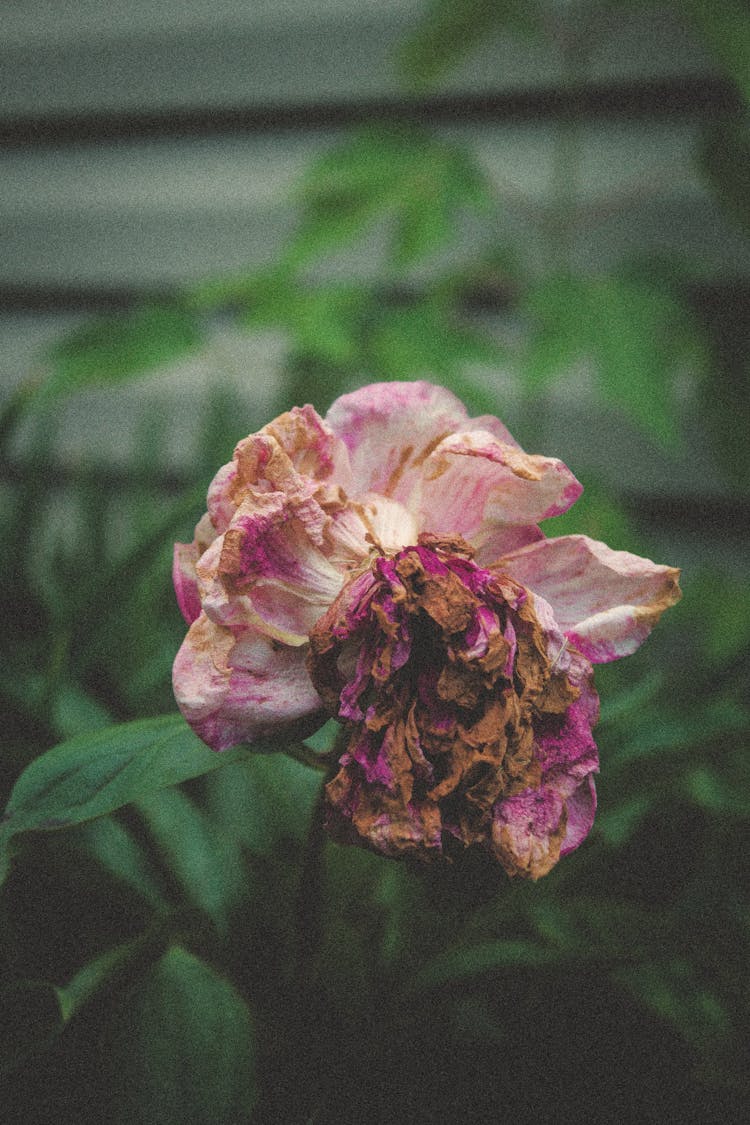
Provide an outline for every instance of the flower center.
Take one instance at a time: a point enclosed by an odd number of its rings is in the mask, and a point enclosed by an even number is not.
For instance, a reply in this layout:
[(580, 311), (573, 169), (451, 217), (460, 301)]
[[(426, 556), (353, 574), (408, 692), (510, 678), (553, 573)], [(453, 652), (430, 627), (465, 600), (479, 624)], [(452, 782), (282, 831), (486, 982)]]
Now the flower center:
[(337, 776), (328, 784), (329, 828), (342, 839), (366, 844), (388, 854), (416, 853), (425, 858), (475, 843), (491, 847), (493, 811), (500, 800), (539, 785), (542, 767), (535, 749), (540, 730), (560, 722), (579, 693), (559, 666), (563, 638), (542, 627), (527, 590), (508, 577), (479, 567), (472, 561), (472, 549), (459, 537), (419, 536), (418, 543), (390, 556), (376, 556), (368, 570), (352, 578), (311, 632), (308, 666), (314, 685), (332, 714), (347, 726), (347, 743)]

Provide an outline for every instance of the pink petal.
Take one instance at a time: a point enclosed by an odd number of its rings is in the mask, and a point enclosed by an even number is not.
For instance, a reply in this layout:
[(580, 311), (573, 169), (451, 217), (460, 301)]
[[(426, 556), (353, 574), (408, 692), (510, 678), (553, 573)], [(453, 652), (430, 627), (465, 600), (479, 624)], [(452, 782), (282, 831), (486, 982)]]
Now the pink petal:
[(544, 538), (542, 530), (535, 524), (518, 526), (501, 524), (493, 525), (485, 523), (480, 530), (472, 535), (471, 542), (475, 549), (475, 560), (481, 567), (490, 567), (499, 558)]
[(239, 588), (263, 580), (269, 580), (298, 590), (302, 593), (329, 601), (337, 594), (341, 583), (341, 574), (328, 560), (322, 550), (323, 532), (328, 517), (314, 500), (308, 506), (295, 503), (282, 493), (256, 493), (244, 501), (224, 537), (224, 544), (219, 565), (220, 572), (231, 577)]
[(493, 849), (498, 858), (511, 872), (528, 876), (535, 879), (547, 873), (559, 858), (554, 845), (554, 837), (559, 838), (562, 818), (565, 814), (565, 800), (551, 785), (536, 789), (529, 789), (498, 802), (495, 807), (492, 831)]
[(231, 632), (202, 615), (192, 625), (176, 657), (173, 669), (173, 682), (176, 700), (187, 722), (212, 749), (220, 751), (242, 742), (249, 742), (276, 734), (301, 736), (311, 732), (320, 722), (321, 701), (312, 685), (305, 667), (305, 650), (275, 646), (266, 638), (248, 629), (238, 641)]
[(419, 477), (419, 466), (438, 442), (456, 430), (467, 428), (468, 416), (461, 402), (447, 390), (425, 382), (404, 383), (393, 382), (373, 384), (339, 398), (331, 406), (326, 416), (326, 422), (348, 447), (355, 490), (361, 492), (375, 491), (405, 502)]
[(174, 548), (172, 578), (178, 604), (186, 623), (191, 624), (199, 616), (201, 609), (195, 566), (200, 556), (198, 548), (193, 544), (174, 543)]
[(265, 480), (279, 491), (295, 491), (299, 481), (330, 482), (351, 489), (352, 483), (347, 446), (317, 414), (311, 405), (291, 410), (275, 419), (260, 431), (240, 441), (236, 447), (234, 457), (237, 468), (237, 485), (241, 487), (254, 486)]
[(272, 436), (288, 456), (296, 472), (319, 481), (332, 481), (351, 488), (351, 482), (348, 452), (344, 443), (309, 404), (300, 408), (294, 407), (291, 411), (276, 418), (261, 431)]
[[(336, 596), (344, 579), (343, 573), (331, 564), (309, 541), (293, 518), (264, 527), (261, 512), (258, 525), (254, 525), (246, 503), (228, 531), (211, 545), (197, 563), (198, 586), (203, 610), (214, 623), (232, 630), (235, 635), (250, 627), (284, 644), (298, 647), (305, 644), (311, 628)], [(278, 499), (283, 513), (283, 497), (271, 492), (263, 497), (270, 502)]]
[(415, 515), (399, 502), (376, 494), (370, 494), (365, 496), (359, 510), (367, 530), (365, 543), (367, 547), (374, 546), (382, 554), (391, 554), (417, 542), (419, 532)]
[(499, 560), (494, 568), (506, 572), (550, 603), (558, 624), (573, 645), (592, 663), (602, 663), (633, 653), (646, 638), (664, 610), (679, 600), (678, 570), (626, 552), (612, 550), (604, 544), (581, 535), (572, 535), (533, 543)]
[(588, 775), (581, 783), (567, 800), (567, 823), (565, 835), (562, 842), (560, 855), (563, 856), (576, 849), (588, 835), (593, 825), (596, 808), (596, 791), (593, 775)]
[(494, 549), (512, 550), (541, 536), (536, 526), (539, 521), (566, 511), (581, 493), (582, 487), (564, 463), (555, 458), (527, 454), (514, 444), (503, 443), (486, 430), (452, 434), (440, 443), (424, 463), (420, 525), (438, 534), (455, 532), (474, 543), (484, 545), (483, 558), (488, 556), (487, 546), (491, 542)]
[(207, 507), (210, 520), (217, 533), (221, 534), (227, 529), (238, 506), (234, 496), (234, 490), (237, 480), (237, 466), (233, 461), (221, 467), (215, 475), (209, 487), (207, 497)]
[(326, 425), (311, 406), (305, 406), (281, 415), (259, 431), (240, 441), (235, 448), (233, 461), (220, 468), (209, 486), (207, 504), (209, 517), (217, 533), (227, 531), (247, 487), (265, 487), (269, 484), (281, 491), (296, 491), (300, 481), (310, 478), (319, 483), (330, 480), (346, 487), (352, 486), (347, 447)]

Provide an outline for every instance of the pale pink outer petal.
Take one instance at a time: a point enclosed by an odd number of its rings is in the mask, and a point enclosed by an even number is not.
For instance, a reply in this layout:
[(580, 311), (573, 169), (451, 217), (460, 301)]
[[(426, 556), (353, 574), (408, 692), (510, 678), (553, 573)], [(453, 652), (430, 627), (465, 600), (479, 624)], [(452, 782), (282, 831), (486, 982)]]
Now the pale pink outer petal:
[(222, 533), (227, 529), (236, 510), (237, 504), (233, 497), (233, 491), (237, 476), (237, 467), (234, 461), (222, 466), (215, 475), (209, 486), (207, 497), (207, 513), (214, 528), (217, 533)]
[(399, 502), (374, 494), (364, 496), (360, 510), (367, 529), (367, 538), (364, 545), (374, 545), (379, 553), (391, 554), (417, 542), (419, 530), (415, 515)]
[(572, 795), (567, 798), (567, 822), (565, 835), (562, 842), (560, 855), (564, 856), (575, 850), (585, 840), (593, 826), (597, 804), (594, 777), (590, 773), (576, 789)]
[(349, 451), (354, 489), (359, 493), (374, 491), (406, 503), (419, 477), (419, 469), (425, 458), (438, 442), (456, 430), (468, 428), (468, 415), (462, 403), (449, 391), (424, 381), (408, 383), (377, 383), (340, 397), (331, 406), (324, 420), (345, 443)]
[(216, 533), (223, 533), (230, 525), (246, 488), (253, 485), (262, 488), (269, 486), (283, 490), (297, 481), (307, 478), (317, 483), (329, 481), (351, 489), (352, 482), (348, 451), (343, 441), (334, 434), (311, 406), (293, 409), (275, 419), (257, 432), (240, 441), (235, 448), (233, 460), (220, 468), (209, 486), (207, 500), (208, 515)]
[(275, 419), (258, 432), (249, 436), (238, 443), (234, 452), (234, 462), (237, 468), (235, 487), (255, 486), (261, 481), (267, 482), (278, 490), (294, 489), (296, 481), (309, 481), (338, 485), (350, 492), (354, 486), (349, 461), (349, 452), (345, 443), (318, 415), (311, 405), (300, 408), (296, 407)]
[(172, 578), (178, 605), (185, 620), (189, 626), (199, 616), (201, 609), (201, 604), (195, 567), (200, 555), (198, 548), (193, 544), (174, 543)]
[(479, 565), (488, 569), (499, 558), (544, 538), (544, 532), (536, 525), (509, 525), (485, 523), (478, 532), (473, 534), (470, 541), (475, 550), (474, 560)]
[[(349, 521), (342, 527), (312, 498), (303, 501), (279, 492), (250, 494), (243, 502), (224, 537), (222, 554), (215, 571), (224, 588), (231, 586), (230, 600), (247, 599), (258, 616), (278, 638), (293, 644), (302, 644), (314, 625), (339, 593), (347, 572), (330, 558), (356, 548), (355, 523)], [(357, 561), (368, 554), (365, 524), (360, 523), (360, 552)]]
[(276, 734), (305, 736), (321, 723), (321, 701), (308, 676), (305, 664), (305, 650), (277, 646), (258, 633), (247, 629), (238, 641), (229, 630), (212, 622), (204, 613), (191, 626), (174, 662), (173, 683), (176, 700), (183, 715), (198, 736), (217, 752), (242, 742), (250, 742)]
[(437, 446), (424, 463), (420, 505), (420, 525), (438, 534), (456, 532), (474, 544), (484, 546), (483, 556), (487, 556), (489, 542), (496, 549), (513, 550), (542, 536), (536, 525), (539, 521), (565, 512), (581, 494), (583, 488), (564, 463), (555, 458), (527, 454), (515, 445), (502, 442), (486, 430), (452, 434)]
[(561, 820), (565, 814), (565, 802), (563, 796), (553, 787), (543, 785), (535, 789), (529, 789), (505, 799), (495, 806), (492, 830), (493, 845), (499, 857), (511, 858), (519, 871), (549, 870), (554, 861), (549, 859), (551, 837), (560, 830)]
[(680, 598), (678, 570), (626, 552), (612, 550), (602, 543), (581, 535), (572, 535), (537, 542), (507, 555), (495, 564), (495, 568), (507, 573), (534, 592), (541, 594), (552, 607), (557, 622), (572, 644), (592, 663), (604, 663), (632, 653), (640, 646), (665, 610)]

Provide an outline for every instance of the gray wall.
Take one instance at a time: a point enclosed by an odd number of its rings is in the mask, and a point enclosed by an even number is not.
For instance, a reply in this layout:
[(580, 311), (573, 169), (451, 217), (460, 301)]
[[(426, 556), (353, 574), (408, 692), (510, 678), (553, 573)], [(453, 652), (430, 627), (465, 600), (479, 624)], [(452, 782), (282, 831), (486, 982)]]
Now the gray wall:
[[(404, 93), (395, 64), (397, 47), (423, 10), (419, 0), (330, 0), (251, 3), (137, 0), (112, 6), (93, 0), (18, 0), (3, 11), (0, 44), (0, 133), (6, 138), (0, 156), (0, 380), (4, 392), (39, 363), (42, 345), (110, 296), (129, 298), (210, 275), (241, 270), (272, 258), (294, 222), (293, 188), (312, 159), (342, 136), (343, 121), (415, 112), (471, 147), (497, 186), (508, 228), (532, 268), (543, 265), (547, 247), (523, 220), (523, 201), (548, 202), (553, 188), (553, 154), (565, 86), (561, 60), (531, 41), (496, 37), (427, 99)], [(694, 157), (700, 129), (724, 94), (709, 57), (673, 7), (623, 4), (602, 13), (587, 80), (597, 95), (581, 119), (581, 199), (590, 213), (574, 244), (574, 262), (582, 269), (604, 270), (623, 257), (657, 253), (689, 256), (693, 275), (713, 287), (750, 275), (750, 251), (700, 180)], [(89, 392), (70, 403), (61, 420), (58, 454), (64, 460), (106, 456), (126, 464), (144, 409), (167, 411), (180, 437), (164, 453), (171, 464), (189, 455), (191, 425), (212, 379), (229, 380), (259, 409), (270, 396), (285, 342), (273, 333), (247, 339), (221, 329), (201, 356), (126, 388)], [(720, 486), (700, 449), (671, 464), (644, 450), (634, 459), (632, 436), (625, 435), (617, 472), (638, 487), (713, 494)], [(584, 385), (560, 407), (567, 434), (591, 442)], [(348, 263), (359, 270), (380, 268), (376, 240)], [(477, 378), (494, 379), (513, 398), (513, 387), (503, 372), (479, 371)], [(465, 239), (479, 245), (485, 233), (481, 224), (465, 230)], [(659, 102), (662, 89), (677, 100), (674, 112)]]

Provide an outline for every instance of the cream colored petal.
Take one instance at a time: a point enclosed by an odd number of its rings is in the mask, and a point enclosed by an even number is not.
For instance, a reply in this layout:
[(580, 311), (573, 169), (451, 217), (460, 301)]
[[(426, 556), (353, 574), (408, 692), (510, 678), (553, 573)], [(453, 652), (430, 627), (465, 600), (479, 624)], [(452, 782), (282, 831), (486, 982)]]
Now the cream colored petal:
[(581, 535), (572, 535), (538, 542), (506, 556), (497, 563), (497, 569), (505, 571), (528, 588), (542, 595), (551, 606), (558, 624), (578, 650), (593, 663), (607, 662), (634, 652), (646, 638), (664, 610), (680, 599), (679, 570), (626, 552), (612, 550), (602, 543)]
[(215, 624), (203, 613), (191, 626), (172, 667), (175, 697), (182, 713), (195, 732), (214, 750), (223, 750), (242, 742), (252, 742), (258, 739), (309, 731), (317, 725), (321, 702), (306, 672), (304, 650), (280, 646), (249, 629), (237, 640), (231, 631)]

